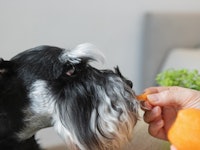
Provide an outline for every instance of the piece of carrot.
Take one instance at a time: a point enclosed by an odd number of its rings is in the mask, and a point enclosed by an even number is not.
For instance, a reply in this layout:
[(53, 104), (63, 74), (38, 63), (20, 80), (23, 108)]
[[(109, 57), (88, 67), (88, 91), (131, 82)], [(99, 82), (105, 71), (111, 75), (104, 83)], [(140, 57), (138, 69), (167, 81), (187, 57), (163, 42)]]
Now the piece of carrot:
[(143, 93), (139, 95), (136, 96), (136, 99), (140, 101), (147, 101), (149, 99), (147, 97), (148, 93), (146, 92), (144, 93)]

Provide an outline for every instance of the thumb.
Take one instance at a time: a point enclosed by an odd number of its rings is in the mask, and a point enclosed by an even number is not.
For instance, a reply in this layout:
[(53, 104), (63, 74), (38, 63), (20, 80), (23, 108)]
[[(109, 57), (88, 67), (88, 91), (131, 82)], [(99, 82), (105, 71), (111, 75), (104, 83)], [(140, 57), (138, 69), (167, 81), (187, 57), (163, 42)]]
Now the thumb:
[(180, 98), (182, 97), (181, 96), (180, 92), (176, 91), (178, 90), (171, 89), (170, 90), (160, 91), (162, 92), (147, 95), (147, 97), (149, 101), (150, 104), (155, 105), (161, 106), (176, 105), (181, 105), (181, 103), (182, 103), (184, 99), (181, 99), (185, 97)]

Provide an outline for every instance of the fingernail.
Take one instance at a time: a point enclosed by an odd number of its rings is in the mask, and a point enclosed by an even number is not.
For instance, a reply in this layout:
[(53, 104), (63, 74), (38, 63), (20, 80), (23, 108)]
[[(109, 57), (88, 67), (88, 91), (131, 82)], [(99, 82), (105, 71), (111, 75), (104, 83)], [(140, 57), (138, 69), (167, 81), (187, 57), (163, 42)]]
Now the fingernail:
[(151, 102), (157, 102), (158, 100), (158, 96), (155, 94), (149, 94), (151, 95), (147, 95), (148, 100)]
[(141, 104), (141, 108), (145, 110), (151, 110), (152, 109), (152, 105), (149, 105), (151, 104), (147, 101), (143, 101), (139, 104)]

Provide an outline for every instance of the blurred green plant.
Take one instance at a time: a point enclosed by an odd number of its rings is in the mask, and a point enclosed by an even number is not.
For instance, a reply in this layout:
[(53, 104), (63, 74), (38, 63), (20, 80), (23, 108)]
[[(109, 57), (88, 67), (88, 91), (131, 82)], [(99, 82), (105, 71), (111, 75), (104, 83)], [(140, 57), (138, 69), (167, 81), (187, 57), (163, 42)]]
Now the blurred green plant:
[(160, 73), (156, 76), (156, 81), (158, 85), (163, 86), (179, 86), (192, 89), (199, 90), (200, 90), (200, 75), (198, 71), (199, 70), (178, 69), (180, 70), (173, 69), (169, 69)]

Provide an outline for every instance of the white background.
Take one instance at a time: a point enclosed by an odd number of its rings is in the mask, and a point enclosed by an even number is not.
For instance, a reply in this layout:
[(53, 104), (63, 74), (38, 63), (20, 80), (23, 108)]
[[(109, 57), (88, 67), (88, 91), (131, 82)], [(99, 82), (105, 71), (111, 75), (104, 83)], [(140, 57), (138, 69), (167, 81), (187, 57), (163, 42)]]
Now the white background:
[(103, 51), (107, 59), (107, 61), (103, 68), (112, 68), (118, 65), (124, 75), (133, 81), (136, 92), (139, 90), (140, 86), (139, 80), (140, 74), (138, 73), (140, 68), (139, 60), (142, 42), (142, 38), (143, 18), (145, 13), (154, 11), (155, 12), (200, 12), (200, 0), (0, 0), (0, 57), (8, 59), (23, 50), (40, 45), (52, 45), (64, 48), (72, 48), (78, 44), (86, 42), (90, 42), (94, 44)]

